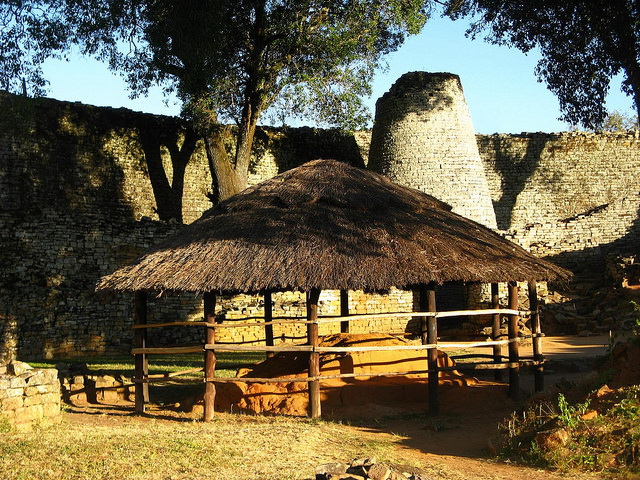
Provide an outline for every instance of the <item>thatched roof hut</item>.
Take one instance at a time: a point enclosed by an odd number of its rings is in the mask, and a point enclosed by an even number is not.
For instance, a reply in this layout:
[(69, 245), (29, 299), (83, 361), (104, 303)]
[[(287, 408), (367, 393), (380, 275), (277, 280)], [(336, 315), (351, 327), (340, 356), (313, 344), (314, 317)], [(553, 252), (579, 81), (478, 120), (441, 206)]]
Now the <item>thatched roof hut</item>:
[(523, 249), (482, 225), (454, 213), (448, 205), (422, 192), (396, 184), (381, 175), (332, 160), (315, 160), (247, 189), (208, 211), (197, 221), (155, 247), (131, 264), (101, 279), (97, 286), (98, 290), (166, 292), (255, 292), (267, 290), (362, 289), (380, 290), (392, 287), (406, 287), (433, 282), (440, 284), (451, 281), (492, 282), (567, 279), (569, 272), (551, 263), (534, 257)]

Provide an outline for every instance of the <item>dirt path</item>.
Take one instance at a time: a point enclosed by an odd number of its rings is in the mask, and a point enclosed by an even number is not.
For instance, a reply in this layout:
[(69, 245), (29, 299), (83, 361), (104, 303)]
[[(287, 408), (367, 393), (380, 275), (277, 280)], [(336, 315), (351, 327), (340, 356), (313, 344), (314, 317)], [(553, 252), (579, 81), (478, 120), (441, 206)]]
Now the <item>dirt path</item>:
[(362, 435), (395, 439), (399, 453), (410, 462), (416, 462), (425, 466), (426, 470), (436, 478), (444, 480), (469, 480), (473, 479), (510, 480), (548, 480), (573, 479), (594, 479), (599, 477), (591, 475), (569, 476), (538, 469), (534, 469), (502, 462), (490, 457), (488, 453), (489, 440), (497, 431), (497, 424), (501, 418), (497, 415), (484, 414), (475, 416), (445, 417), (433, 424), (425, 425), (420, 423), (404, 420), (389, 421), (383, 428), (361, 427)]

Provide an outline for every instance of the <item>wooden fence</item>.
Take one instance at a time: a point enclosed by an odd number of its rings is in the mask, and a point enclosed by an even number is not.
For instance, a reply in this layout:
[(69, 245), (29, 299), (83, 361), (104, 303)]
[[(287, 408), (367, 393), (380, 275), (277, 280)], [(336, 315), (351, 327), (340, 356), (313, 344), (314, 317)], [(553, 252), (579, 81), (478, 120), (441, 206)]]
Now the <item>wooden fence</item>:
[[(266, 310), (264, 322), (257, 323), (244, 320), (221, 323), (215, 321), (215, 294), (204, 293), (204, 321), (147, 324), (146, 319), (146, 295), (138, 292), (135, 298), (135, 345), (131, 352), (135, 356), (136, 412), (143, 413), (149, 400), (148, 383), (174, 381), (179, 374), (193, 373), (194, 369), (167, 375), (148, 375), (148, 354), (181, 354), (203, 352), (204, 358), (204, 369), (205, 397), (204, 420), (211, 420), (214, 414), (215, 382), (246, 382), (275, 383), (306, 382), (309, 386), (309, 413), (312, 418), (321, 416), (320, 393), (320, 381), (332, 379), (385, 376), (399, 376), (411, 374), (428, 374), (429, 413), (435, 415), (439, 412), (438, 375), (440, 371), (493, 369), (497, 380), (502, 380), (502, 369), (509, 371), (509, 395), (516, 400), (519, 393), (519, 369), (524, 364), (533, 365), (535, 369), (535, 390), (543, 389), (543, 358), (541, 344), (542, 337), (535, 284), (529, 283), (530, 311), (520, 311), (517, 307), (517, 287), (509, 283), (509, 308), (497, 308), (435, 312), (435, 299), (428, 287), (421, 291), (420, 312), (388, 313), (318, 317), (318, 288), (307, 293), (307, 315), (305, 319), (273, 318)], [(422, 343), (413, 345), (341, 347), (319, 346), (318, 325), (340, 323), (340, 332), (348, 332), (350, 323), (357, 320), (396, 317), (419, 317)], [(274, 354), (278, 352), (306, 352), (309, 357), (308, 375), (304, 377), (270, 378), (215, 377), (216, 352), (230, 352), (260, 351)], [(426, 351), (425, 369), (408, 371), (370, 372), (320, 375), (320, 353), (345, 353), (375, 351), (400, 351), (404, 350)], [(492, 340), (479, 342), (438, 342), (437, 319), (478, 315), (492, 315)], [(147, 347), (146, 330), (169, 326), (204, 327), (204, 344), (184, 347)], [(265, 345), (222, 344), (216, 342), (216, 330), (248, 326), (265, 328)], [(437, 362), (437, 349), (443, 350), (475, 347), (492, 347), (492, 355), (477, 354), (453, 356), (454, 359), (480, 358), (485, 361), (459, 363), (454, 367), (440, 367)], [(302, 324), (307, 326), (306, 345), (285, 344), (273, 345), (273, 325)], [(520, 357), (519, 318), (524, 314), (531, 314), (533, 356)], [(500, 329), (504, 315), (508, 320), (508, 334), (506, 339), (502, 338)], [(492, 288), (492, 304), (499, 307), (497, 296), (497, 284), (496, 288)], [(502, 354), (505, 344), (508, 348), (508, 355)]]

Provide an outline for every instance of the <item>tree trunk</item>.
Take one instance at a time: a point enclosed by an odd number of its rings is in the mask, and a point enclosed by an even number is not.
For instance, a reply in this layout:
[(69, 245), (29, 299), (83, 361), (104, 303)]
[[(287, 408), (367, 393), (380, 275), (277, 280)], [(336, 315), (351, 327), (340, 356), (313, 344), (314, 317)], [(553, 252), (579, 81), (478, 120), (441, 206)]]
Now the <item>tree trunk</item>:
[(212, 184), (213, 192), (210, 197), (214, 204), (224, 200), (241, 191), (246, 187), (246, 173), (244, 179), (239, 176), (236, 169), (232, 165), (224, 145), (223, 134), (217, 130), (204, 136), (206, 151), (210, 169), (212, 176)]
[(204, 137), (207, 155), (212, 176), (212, 185), (213, 189), (212, 202), (217, 203), (224, 200), (241, 191), (247, 187), (249, 169), (257, 122), (261, 111), (250, 101), (244, 106), (241, 122), (236, 136), (235, 165), (231, 161), (224, 145), (224, 130), (221, 126), (212, 130)]

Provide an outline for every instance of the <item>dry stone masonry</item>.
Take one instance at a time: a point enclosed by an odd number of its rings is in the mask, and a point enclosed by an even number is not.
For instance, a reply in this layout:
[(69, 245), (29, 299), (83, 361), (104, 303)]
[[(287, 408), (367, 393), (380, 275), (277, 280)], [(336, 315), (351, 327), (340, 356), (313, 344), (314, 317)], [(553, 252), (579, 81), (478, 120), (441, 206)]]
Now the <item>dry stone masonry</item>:
[[(0, 366), (15, 358), (70, 357), (92, 353), (127, 353), (131, 346), (132, 299), (126, 295), (95, 295), (95, 282), (180, 228), (179, 221), (160, 221), (160, 212), (175, 200), (173, 166), (180, 152), (192, 151), (185, 171), (181, 218), (189, 224), (211, 206), (205, 194), (211, 190), (206, 158), (200, 142), (190, 145), (188, 127), (178, 119), (44, 99), (32, 99), (0, 93)], [(474, 203), (483, 207), (466, 214), (491, 225), (491, 201), (495, 207), (498, 228), (537, 255), (548, 256), (571, 268), (602, 274), (605, 256), (637, 254), (640, 243), (640, 140), (635, 133), (592, 134), (580, 133), (475, 136), (482, 164), (472, 159), (465, 165), (463, 155), (475, 155), (468, 113), (457, 77), (449, 74), (432, 75), (419, 73), (401, 80), (378, 105), (381, 129), (353, 134), (307, 128), (261, 129), (257, 135), (257, 152), (251, 164), (250, 184), (314, 158), (336, 158), (363, 166), (370, 147), (380, 150), (383, 135), (391, 139), (390, 148), (404, 152), (409, 166), (387, 165), (401, 175), (444, 190), (440, 198), (453, 204), (463, 196), (445, 181), (459, 175), (482, 199)], [(188, 295), (150, 300), (150, 322), (201, 319), (201, 298)], [(384, 297), (367, 292), (351, 292), (351, 314), (412, 310), (413, 293), (397, 290)], [(242, 296), (218, 302), (217, 313), (223, 321), (264, 314), (261, 297)], [(459, 146), (439, 153), (451, 169), (445, 174), (445, 164), (411, 164), (425, 159), (430, 144), (437, 144), (418, 128), (438, 128), (442, 135), (454, 137), (452, 126), (458, 124)], [(151, 329), (150, 344), (201, 342), (205, 333), (194, 329)], [(274, 294), (275, 316), (304, 316), (304, 299), (299, 293)], [(219, 330), (231, 340), (258, 341), (263, 335), (261, 326)], [(413, 331), (403, 318), (390, 325), (353, 322), (353, 332), (373, 330)], [(323, 292), (322, 314), (338, 314), (337, 292)], [(280, 341), (302, 336), (304, 332), (275, 329)], [(448, 104), (457, 114), (438, 110)], [(413, 78), (417, 84), (413, 89), (404, 82)], [(410, 153), (410, 143), (423, 150)], [(405, 108), (404, 117), (394, 109)]]
[(36, 425), (42, 426), (60, 421), (60, 407), (61, 403), (60, 386), (57, 369), (34, 369), (28, 364), (18, 361), (14, 361), (0, 368), (0, 421), (20, 431), (29, 431)]
[(621, 255), (637, 253), (640, 245), (640, 140), (638, 132), (600, 133), (568, 132), (559, 134), (525, 133), (518, 135), (504, 135), (478, 136), (478, 143), (486, 173), (499, 227), (506, 231), (506, 236), (538, 256), (551, 258), (579, 273), (586, 271), (602, 274), (604, 267), (606, 255)]
[[(129, 351), (132, 339), (131, 323), (132, 299), (125, 295), (95, 295), (94, 286), (99, 277), (111, 272), (180, 228), (178, 221), (159, 221), (176, 202), (172, 167), (182, 153), (191, 152), (185, 172), (181, 211), (184, 222), (192, 222), (211, 206), (206, 194), (211, 191), (207, 161), (201, 144), (188, 145), (189, 131), (182, 121), (172, 118), (138, 113), (123, 109), (100, 108), (46, 99), (31, 99), (0, 92), (0, 360), (9, 361), (19, 353), (20, 358), (72, 357), (89, 353), (112, 353)], [(303, 128), (278, 130), (260, 130), (257, 139), (258, 152), (251, 169), (250, 182), (254, 183), (320, 155), (363, 165), (362, 148), (366, 148), (367, 138), (360, 139), (341, 132)], [(184, 296), (152, 300), (150, 321), (169, 321), (194, 318), (202, 314), (199, 298)], [(195, 340), (191, 338), (172, 338), (174, 342)], [(187, 328), (178, 335), (192, 335)], [(151, 338), (155, 342), (162, 342), (164, 338)], [(177, 331), (164, 332), (173, 336)]]
[(469, 111), (464, 96), (459, 76), (447, 73), (410, 72), (402, 76), (376, 103), (376, 113), (369, 155), (369, 168), (388, 177), (398, 183), (421, 190), (451, 205), (455, 212), (492, 228), (497, 227), (483, 165), (480, 158)]

